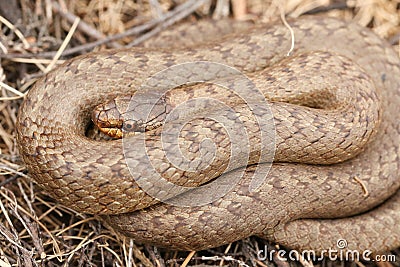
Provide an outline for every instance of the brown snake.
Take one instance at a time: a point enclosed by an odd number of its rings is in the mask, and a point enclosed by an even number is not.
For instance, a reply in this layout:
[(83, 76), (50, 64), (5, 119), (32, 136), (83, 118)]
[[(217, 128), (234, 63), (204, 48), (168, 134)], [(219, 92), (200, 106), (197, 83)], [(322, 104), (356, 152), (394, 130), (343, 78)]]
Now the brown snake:
[[(287, 57), (291, 41), (290, 31), (282, 25), (263, 26), (200, 47), (173, 49), (131, 49), (93, 53), (70, 60), (38, 81), (28, 94), (20, 110), (17, 125), (19, 150), (27, 166), (30, 175), (40, 186), (63, 204), (81, 212), (99, 214), (113, 227), (136, 240), (172, 248), (189, 250), (213, 247), (254, 235), (297, 249), (335, 249), (337, 240), (346, 239), (348, 249), (384, 251), (400, 246), (400, 181), (399, 164), (400, 126), (398, 115), (400, 100), (399, 58), (390, 46), (369, 30), (357, 25), (330, 18), (302, 18), (290, 23), (294, 31), (295, 43), (292, 55)], [(257, 190), (250, 192), (248, 186), (256, 165), (245, 168), (245, 176), (229, 193), (207, 205), (192, 207), (159, 204), (136, 185), (135, 180), (150, 174), (146, 166), (141, 164), (142, 158), (128, 151), (126, 155), (133, 157), (134, 167), (131, 174), (127, 168), (121, 141), (96, 141), (86, 137), (85, 132), (90, 120), (90, 113), (96, 105), (106, 102), (121, 94), (135, 94), (136, 90), (150, 76), (171, 66), (189, 61), (212, 61), (231, 66), (247, 74), (270, 102), (276, 130), (276, 149), (275, 160), (263, 184)], [(227, 151), (222, 145), (225, 139), (219, 135), (222, 130), (211, 120), (194, 120), (182, 128), (183, 139), (195, 152), (189, 149), (185, 155), (194, 159), (198, 157), (198, 146), (205, 137), (213, 139), (217, 149), (213, 162), (200, 173), (179, 170), (165, 161), (159, 141), (157, 129), (150, 131), (146, 143), (150, 148), (148, 157), (161, 164), (154, 167), (172, 182), (192, 186), (217, 178), (226, 168)], [(192, 84), (177, 90), (166, 98), (168, 103), (188, 101), (196, 93), (200, 96), (211, 96), (218, 91), (217, 98), (229, 104), (236, 96), (223, 94), (214, 86)], [(233, 175), (250, 163), (257, 163), (264, 146), (258, 143), (257, 131), (249, 134), (250, 160), (231, 167)], [(247, 128), (252, 129), (255, 121), (243, 110)], [(197, 75), (192, 68), (174, 77)], [(261, 76), (253, 76), (252, 71), (260, 71)], [(297, 87), (304, 87), (306, 92), (300, 93)], [(151, 88), (144, 90), (145, 94), (152, 94)], [(156, 81), (161, 84), (165, 78)]]

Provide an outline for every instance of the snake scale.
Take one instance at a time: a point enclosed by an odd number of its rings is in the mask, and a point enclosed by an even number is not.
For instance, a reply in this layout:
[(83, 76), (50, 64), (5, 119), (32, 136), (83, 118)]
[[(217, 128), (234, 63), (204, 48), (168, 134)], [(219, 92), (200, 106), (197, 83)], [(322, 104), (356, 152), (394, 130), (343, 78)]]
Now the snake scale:
[[(399, 165), (400, 125), (398, 115), (400, 100), (400, 60), (392, 48), (368, 29), (332, 18), (306, 17), (290, 22), (295, 38), (294, 51), (287, 57), (292, 38), (288, 29), (282, 25), (264, 25), (200, 46), (171, 49), (137, 48), (90, 53), (68, 61), (39, 80), (29, 92), (19, 112), (17, 129), (19, 149), (31, 177), (46, 191), (61, 203), (78, 211), (100, 215), (107, 224), (138, 241), (176, 249), (195, 250), (218, 246), (253, 235), (299, 250), (312, 249), (319, 251), (330, 248), (337, 248), (337, 240), (346, 239), (347, 249), (370, 250), (374, 252), (386, 251), (400, 246), (400, 181)], [(235, 163), (228, 173), (235, 174), (243, 170), (244, 176), (228, 193), (206, 205), (190, 207), (160, 203), (141, 190), (134, 180), (150, 174), (141, 163), (142, 158), (134, 154), (135, 169), (129, 172), (124, 156), (122, 140), (98, 141), (86, 137), (85, 132), (90, 122), (91, 112), (97, 105), (111, 101), (119, 95), (137, 95), (137, 89), (148, 77), (176, 64), (194, 61), (217, 62), (237, 69), (250, 77), (269, 101), (276, 130), (276, 148), (275, 159), (264, 182), (255, 190), (249, 191), (250, 178), (261, 164), (245, 166), (261, 158), (263, 146), (257, 143), (257, 129), (250, 136), (250, 161)], [(150, 148), (148, 156), (164, 167), (155, 166), (166, 178), (175, 183), (193, 186), (217, 179), (227, 166), (225, 162), (229, 156), (219, 126), (212, 121), (194, 119), (181, 128), (193, 153), (186, 151), (194, 160), (198, 155), (198, 146), (205, 137), (213, 139), (217, 150), (211, 163), (198, 174), (180, 170), (164, 162), (157, 130), (146, 141)], [(211, 96), (218, 90), (221, 101), (229, 104), (234, 97), (208, 85), (189, 84), (178, 88), (168, 101), (186, 102), (195, 95)], [(178, 75), (191, 77), (196, 74), (193, 69), (187, 69)], [(242, 118), (248, 118), (247, 127), (252, 130), (254, 120), (244, 112)], [(144, 95), (152, 93), (151, 88), (144, 90)], [(260, 72), (262, 76), (252, 76), (254, 72)], [(298, 93), (302, 86), (306, 92)], [(328, 89), (320, 85), (329, 84)]]

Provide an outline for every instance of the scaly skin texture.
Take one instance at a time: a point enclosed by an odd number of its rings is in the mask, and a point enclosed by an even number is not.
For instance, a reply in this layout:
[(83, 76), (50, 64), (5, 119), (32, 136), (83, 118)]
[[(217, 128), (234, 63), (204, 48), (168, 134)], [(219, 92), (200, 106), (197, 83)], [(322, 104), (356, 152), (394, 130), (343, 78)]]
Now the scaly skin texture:
[[(109, 225), (139, 241), (185, 250), (200, 249), (217, 246), (252, 235), (257, 235), (293, 248), (322, 250), (336, 247), (337, 239), (347, 239), (347, 249), (369, 249), (375, 252), (384, 251), (400, 246), (400, 219), (399, 166), (400, 125), (397, 115), (400, 99), (399, 58), (389, 45), (365, 28), (329, 18), (305, 18), (291, 22), (295, 35), (295, 47), (291, 57), (285, 58), (291, 42), (289, 31), (281, 25), (259, 27), (218, 42), (199, 47), (175, 50), (165, 49), (137, 49), (101, 52), (85, 55), (67, 62), (37, 82), (28, 95), (19, 113), (17, 129), (19, 149), (31, 176), (39, 185), (62, 203), (79, 211), (102, 215)], [(170, 66), (190, 61), (211, 61), (226, 64), (246, 73), (260, 71), (260, 76), (248, 74), (270, 102), (276, 131), (276, 157), (264, 182), (256, 191), (250, 192), (248, 187), (253, 172), (262, 164), (245, 167), (249, 163), (257, 163), (265, 146), (260, 144), (254, 119), (243, 109), (246, 126), (253, 130), (249, 135), (250, 160), (239, 157), (232, 161), (236, 164), (227, 169), (234, 175), (245, 168), (245, 175), (230, 192), (208, 205), (196, 207), (182, 207), (159, 203), (137, 187), (135, 179), (146, 179), (150, 174), (144, 157), (128, 149), (124, 151), (135, 167), (129, 172), (120, 140), (104, 142), (89, 139), (84, 134), (90, 119), (90, 113), (96, 105), (112, 100), (118, 95), (134, 94), (148, 77)], [(145, 144), (150, 148), (148, 157), (158, 163), (155, 167), (162, 177), (174, 183), (191, 186), (201, 184), (219, 176), (225, 169), (230, 155), (226, 145), (220, 146), (226, 138), (225, 130), (212, 120), (193, 120), (182, 128), (183, 142), (192, 148), (198, 146), (204, 137), (213, 139), (217, 148), (213, 162), (200, 173), (181, 171), (168, 162), (159, 139), (160, 130), (149, 131)], [(203, 96), (219, 90), (214, 86), (197, 87), (193, 84), (191, 89), (179, 89), (177, 96), (205, 90)], [(175, 92), (165, 102), (171, 107), (190, 98), (174, 98)], [(191, 159), (199, 158), (198, 150), (188, 150), (183, 153)], [(220, 100), (230, 104), (230, 96), (224, 95)], [(329, 91), (319, 87), (328, 83)], [(269, 112), (260, 115), (270, 120)], [(147, 88), (144, 92), (151, 95), (152, 90)], [(198, 137), (193, 129), (202, 131)], [(156, 85), (169, 78), (164, 76)], [(340, 156), (329, 154), (337, 150)], [(129, 140), (135, 143), (138, 136)], [(234, 78), (229, 85), (235, 86)], [(243, 112), (239, 101), (238, 110)]]

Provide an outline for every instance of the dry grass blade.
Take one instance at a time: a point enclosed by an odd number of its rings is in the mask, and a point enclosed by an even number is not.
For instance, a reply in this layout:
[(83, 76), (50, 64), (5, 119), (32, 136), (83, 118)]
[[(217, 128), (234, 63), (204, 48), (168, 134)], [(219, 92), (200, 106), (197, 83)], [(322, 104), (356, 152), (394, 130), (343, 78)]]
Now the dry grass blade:
[(0, 87), (1, 87), (10, 92), (18, 96), (14, 97), (0, 97), (0, 100), (13, 100), (18, 99), (22, 97), (24, 97), (25, 94), (24, 94), (12, 87), (2, 82), (0, 82)]
[(30, 47), (30, 45), (29, 43), (21, 32), (21, 31), (16, 28), (13, 24), (6, 19), (4, 17), (0, 16), (0, 22), (4, 24), (13, 31), (14, 31), (16, 35), (17, 35), (24, 45), (24, 49), (25, 47), (26, 49)]
[(60, 13), (61, 15), (62, 16), (66, 18), (68, 22), (74, 24), (78, 18), (79, 20), (78, 24), (77, 28), (85, 33), (90, 36), (97, 39), (101, 39), (105, 37), (104, 34), (103, 34), (83, 21), (80, 20), (80, 18), (75, 15), (67, 10), (61, 7), (57, 2), (53, 1), (52, 0), (51, 5), (54, 11)]
[(127, 47), (130, 47), (135, 46), (155, 35), (160, 32), (164, 29), (172, 25), (178, 21), (186, 17), (193, 12), (207, 1), (208, 0), (203, 0), (199, 1), (188, 1), (183, 7), (183, 3), (181, 7), (181, 8), (176, 10), (176, 14), (170, 18), (167, 19), (157, 27), (147, 33), (144, 34), (127, 45)]
[(76, 18), (71, 28), (61, 46), (55, 55), (53, 59), (44, 71), (44, 73), (48, 73), (55, 65), (57, 61), (60, 57), (62, 53), (63, 52), (70, 41), (80, 21), (80, 19), (78, 18)]

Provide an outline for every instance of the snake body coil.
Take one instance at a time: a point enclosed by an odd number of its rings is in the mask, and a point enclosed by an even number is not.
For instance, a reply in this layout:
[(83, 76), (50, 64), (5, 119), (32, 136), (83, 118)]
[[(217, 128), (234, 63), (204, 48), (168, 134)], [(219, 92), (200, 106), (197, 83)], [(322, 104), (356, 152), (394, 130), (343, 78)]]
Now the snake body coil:
[[(383, 251), (400, 246), (400, 173), (399, 169), (400, 123), (397, 115), (400, 102), (400, 60), (391, 47), (367, 29), (330, 18), (303, 18), (291, 23), (296, 41), (292, 57), (285, 58), (292, 38), (284, 26), (257, 27), (245, 34), (234, 35), (217, 43), (209, 43), (203, 46), (173, 50), (132, 49), (93, 53), (70, 60), (38, 81), (29, 93), (20, 110), (17, 129), (19, 150), (33, 179), (60, 202), (79, 211), (102, 215), (108, 224), (136, 240), (179, 249), (202, 249), (227, 243), (252, 235), (257, 235), (296, 249), (313, 249), (317, 251), (335, 247), (338, 240), (347, 239), (347, 249)], [(140, 162), (145, 159), (134, 154), (135, 169), (129, 173), (120, 140), (101, 142), (86, 137), (85, 133), (92, 111), (96, 106), (120, 95), (135, 94), (148, 77), (171, 66), (191, 61), (211, 61), (231, 66), (245, 73), (264, 70), (263, 75), (254, 77), (255, 84), (270, 102), (276, 130), (276, 157), (265, 181), (257, 190), (250, 192), (248, 187), (256, 166), (245, 167), (250, 163), (257, 163), (264, 146), (257, 144), (257, 131), (250, 135), (250, 160), (234, 166), (232, 173), (244, 170), (244, 176), (230, 192), (208, 205), (193, 207), (182, 207), (160, 203), (141, 190), (134, 179), (145, 177), (149, 170)], [(148, 156), (161, 164), (155, 167), (170, 182), (192, 186), (201, 184), (218, 177), (226, 169), (228, 156), (218, 126), (209, 121), (194, 121), (182, 127), (184, 136), (194, 151), (191, 157), (196, 158), (196, 149), (204, 137), (213, 138), (217, 148), (213, 163), (199, 173), (179, 171), (162, 156), (163, 148), (155, 137), (158, 130), (145, 141), (150, 148)], [(197, 92), (199, 96), (213, 95), (218, 90), (213, 87), (197, 87), (179, 89), (168, 98), (169, 105), (179, 104), (192, 98)], [(228, 103), (235, 97), (219, 92), (217, 98)], [(318, 86), (325, 83), (332, 85), (328, 92)], [(197, 75), (188, 69), (186, 75)], [(304, 86), (306, 93), (297, 90)], [(249, 118), (243, 110), (242, 117)], [(253, 128), (250, 118), (248, 128)]]

